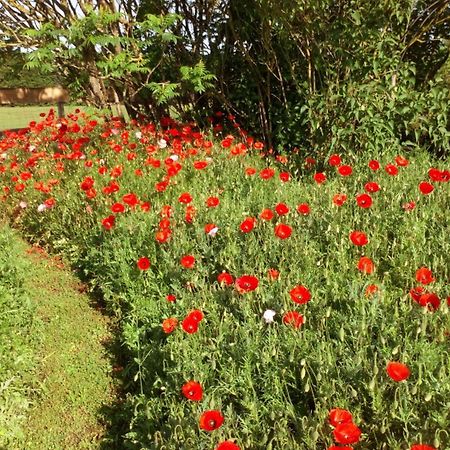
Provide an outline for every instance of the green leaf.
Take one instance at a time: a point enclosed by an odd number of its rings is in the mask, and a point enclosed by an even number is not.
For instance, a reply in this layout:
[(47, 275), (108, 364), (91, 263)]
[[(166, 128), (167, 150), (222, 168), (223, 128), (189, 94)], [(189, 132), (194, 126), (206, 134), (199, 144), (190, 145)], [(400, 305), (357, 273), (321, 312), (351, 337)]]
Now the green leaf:
[(358, 26), (362, 25), (361, 24), (361, 15), (359, 11), (354, 11), (351, 15), (351, 16), (353, 19), (354, 23)]

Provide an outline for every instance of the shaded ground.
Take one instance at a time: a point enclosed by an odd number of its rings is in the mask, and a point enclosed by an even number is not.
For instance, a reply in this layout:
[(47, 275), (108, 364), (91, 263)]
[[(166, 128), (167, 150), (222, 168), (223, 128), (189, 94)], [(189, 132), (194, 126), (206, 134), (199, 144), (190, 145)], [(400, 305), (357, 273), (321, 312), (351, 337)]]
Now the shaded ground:
[(85, 286), (65, 268), (61, 261), (47, 256), (42, 250), (35, 247), (31, 248), (24, 245), (24, 256), (32, 261), (32, 268), (25, 284), (33, 301), (37, 306), (37, 314), (40, 324), (42, 338), (39, 348), (35, 350), (39, 358), (38, 369), (39, 395), (35, 398), (27, 422), (23, 449), (32, 450), (63, 450), (76, 449), (121, 448), (115, 443), (116, 409), (121, 384), (115, 374), (120, 373), (120, 367), (114, 366), (115, 353), (114, 324), (87, 295)]

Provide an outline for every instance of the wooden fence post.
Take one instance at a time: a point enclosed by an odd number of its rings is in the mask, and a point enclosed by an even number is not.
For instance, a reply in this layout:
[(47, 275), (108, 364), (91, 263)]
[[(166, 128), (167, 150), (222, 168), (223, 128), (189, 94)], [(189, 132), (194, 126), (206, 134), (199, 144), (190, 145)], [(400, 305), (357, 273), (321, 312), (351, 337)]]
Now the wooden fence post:
[(57, 106), (58, 104), (58, 118), (60, 118), (60, 119), (64, 117), (64, 102), (62, 101), (58, 101)]

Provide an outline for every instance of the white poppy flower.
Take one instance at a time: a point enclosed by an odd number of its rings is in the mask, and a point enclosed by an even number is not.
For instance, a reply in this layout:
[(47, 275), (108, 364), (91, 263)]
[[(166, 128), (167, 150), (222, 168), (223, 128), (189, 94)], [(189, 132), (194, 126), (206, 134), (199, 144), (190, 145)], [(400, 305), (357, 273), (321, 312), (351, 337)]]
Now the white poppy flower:
[(211, 229), (208, 233), (209, 236), (215, 236), (217, 233), (219, 229), (218, 227), (215, 227)]
[(264, 319), (266, 323), (271, 323), (274, 321), (274, 317), (276, 314), (276, 312), (272, 310), (268, 309), (270, 310), (266, 310), (263, 315), (263, 319)]

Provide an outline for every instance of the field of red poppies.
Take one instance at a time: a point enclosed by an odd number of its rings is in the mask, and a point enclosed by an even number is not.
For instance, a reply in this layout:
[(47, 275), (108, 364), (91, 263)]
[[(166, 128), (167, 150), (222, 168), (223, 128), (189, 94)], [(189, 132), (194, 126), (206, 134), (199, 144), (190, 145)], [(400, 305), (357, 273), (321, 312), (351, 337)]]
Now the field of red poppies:
[[(233, 450), (308, 449), (384, 449), (421, 450), (450, 448), (450, 285), (450, 195), (448, 162), (435, 160), (424, 152), (405, 149), (384, 149), (382, 154), (341, 155), (330, 149), (303, 149), (277, 155), (243, 132), (233, 117), (217, 114), (212, 129), (200, 132), (193, 124), (180, 125), (168, 119), (160, 124), (124, 124), (117, 120), (98, 122), (76, 113), (58, 123), (51, 112), (27, 131), (7, 134), (0, 143), (0, 197), (2, 209), (25, 235), (65, 255), (90, 281), (119, 319), (126, 358), (127, 398), (123, 408), (129, 420), (122, 448), (137, 449)], [(233, 136), (222, 131), (222, 122), (234, 130)]]

